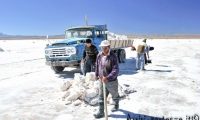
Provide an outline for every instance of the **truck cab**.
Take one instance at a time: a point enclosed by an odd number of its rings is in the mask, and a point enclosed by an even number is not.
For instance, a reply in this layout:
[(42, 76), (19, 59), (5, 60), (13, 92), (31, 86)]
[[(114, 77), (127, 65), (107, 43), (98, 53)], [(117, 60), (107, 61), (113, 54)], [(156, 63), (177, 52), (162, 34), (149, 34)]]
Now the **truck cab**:
[(80, 66), (80, 62), (81, 62), (86, 39), (91, 39), (93, 45), (95, 45), (99, 51), (100, 53), (101, 49), (99, 46), (102, 40), (107, 39), (105, 32), (107, 30), (107, 26), (105, 25), (92, 25), (88, 26), (85, 26), (71, 27), (65, 30), (65, 39), (57, 41), (45, 47), (45, 53), (46, 65), (52, 66), (51, 67), (51, 69), (54, 70), (55, 73), (58, 73), (63, 71), (65, 67), (76, 67)]

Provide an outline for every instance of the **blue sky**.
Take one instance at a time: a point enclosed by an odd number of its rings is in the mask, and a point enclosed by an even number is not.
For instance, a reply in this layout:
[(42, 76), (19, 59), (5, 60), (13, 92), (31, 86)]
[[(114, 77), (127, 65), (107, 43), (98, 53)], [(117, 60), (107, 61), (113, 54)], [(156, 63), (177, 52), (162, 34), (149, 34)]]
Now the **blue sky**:
[(0, 0), (0, 32), (11, 35), (57, 35), (64, 34), (65, 30), (71, 26), (80, 26), (85, 25), (85, 15), (87, 14), (89, 19), (88, 23), (90, 25), (107, 24), (108, 30), (115, 33), (122, 34), (200, 34), (200, 0)]

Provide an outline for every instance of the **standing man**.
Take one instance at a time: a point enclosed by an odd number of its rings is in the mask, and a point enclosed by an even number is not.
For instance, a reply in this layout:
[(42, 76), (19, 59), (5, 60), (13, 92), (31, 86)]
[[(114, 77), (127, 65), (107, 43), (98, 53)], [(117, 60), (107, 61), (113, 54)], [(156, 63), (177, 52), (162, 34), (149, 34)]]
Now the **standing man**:
[(144, 69), (145, 71), (144, 64), (144, 60), (145, 48), (148, 52), (147, 44), (146, 43), (146, 39), (145, 39), (141, 42), (143, 43), (138, 44), (137, 51), (136, 49), (137, 54), (136, 65), (136, 69), (139, 70), (139, 69), (143, 71)]
[(84, 63), (84, 68), (83, 72), (84, 70), (83, 75), (85, 76), (87, 72), (94, 72), (95, 70), (95, 66), (96, 58), (98, 54), (98, 49), (92, 44), (90, 39), (86, 39), (86, 43), (83, 53), (83, 57), (81, 62)]
[(112, 98), (115, 103), (114, 106), (111, 111), (113, 112), (118, 110), (119, 106), (119, 102), (118, 85), (118, 78), (117, 80), (119, 69), (119, 64), (117, 56), (112, 52), (110, 50), (110, 44), (108, 40), (103, 40), (100, 45), (102, 49), (102, 52), (97, 56), (95, 72), (95, 79), (98, 80), (99, 80), (99, 102), (98, 100), (99, 106), (99, 110), (97, 114), (94, 114), (95, 119), (96, 118), (99, 118), (104, 117), (104, 99), (103, 86), (103, 82), (105, 83), (106, 91), (106, 96), (108, 96), (109, 92), (112, 96)]

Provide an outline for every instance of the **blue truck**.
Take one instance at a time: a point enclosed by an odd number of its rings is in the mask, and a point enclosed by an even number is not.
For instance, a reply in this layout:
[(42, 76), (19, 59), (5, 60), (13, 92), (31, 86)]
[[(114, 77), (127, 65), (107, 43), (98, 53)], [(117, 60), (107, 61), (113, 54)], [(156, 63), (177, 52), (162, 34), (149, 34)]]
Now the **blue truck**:
[[(45, 47), (45, 53), (46, 65), (50, 66), (52, 70), (56, 73), (58, 73), (62, 72), (65, 68), (66, 67), (81, 67), (81, 62), (86, 39), (91, 39), (92, 43), (96, 46), (99, 51), (100, 52), (101, 52), (101, 48), (99, 46), (101, 42), (102, 41), (108, 38), (106, 33), (107, 29), (107, 25), (90, 25), (88, 26), (81, 26), (71, 27), (65, 30), (65, 39), (57, 41), (53, 43), (49, 44)], [(109, 40), (111, 49), (118, 57), (120, 63), (126, 62), (125, 61), (126, 57), (126, 53), (124, 49), (122, 48), (131, 47), (133, 43), (133, 40)]]

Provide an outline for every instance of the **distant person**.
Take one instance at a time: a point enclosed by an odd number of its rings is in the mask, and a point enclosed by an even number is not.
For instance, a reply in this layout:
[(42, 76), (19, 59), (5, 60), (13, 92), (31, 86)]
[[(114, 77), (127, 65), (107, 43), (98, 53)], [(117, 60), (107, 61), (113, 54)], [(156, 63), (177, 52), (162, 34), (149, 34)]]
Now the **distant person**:
[(81, 62), (84, 63), (83, 75), (86, 76), (86, 73), (89, 72), (94, 72), (95, 70), (95, 64), (98, 53), (99, 53), (97, 47), (94, 45), (93, 45), (91, 40), (90, 39), (86, 39), (86, 43), (83, 53), (83, 57)]
[(136, 70), (140, 70), (138, 69), (142, 70), (145, 70), (144, 63), (144, 59), (145, 49), (148, 50), (146, 42), (146, 39), (145, 39), (140, 43), (139, 43), (136, 50), (137, 54), (136, 65)]
[(148, 61), (147, 60), (147, 56), (149, 60), (149, 57), (150, 45), (147, 45), (147, 50), (145, 47), (144, 54), (145, 63), (147, 66)]
[[(110, 44), (108, 40), (103, 40), (100, 45), (102, 49), (102, 52), (97, 56), (95, 72), (95, 79), (98, 80), (99, 80), (99, 102), (98, 100), (99, 106), (99, 110), (97, 114), (94, 114), (95, 119), (96, 118), (100, 118), (104, 117), (104, 99), (103, 86), (103, 82), (105, 83), (106, 91), (106, 97), (110, 93), (114, 102), (114, 107), (110, 110), (113, 112), (118, 110), (119, 106), (119, 101), (118, 84), (118, 78), (117, 80), (119, 69), (119, 64), (117, 56), (110, 50)], [(100, 77), (100, 81), (99, 79)]]

